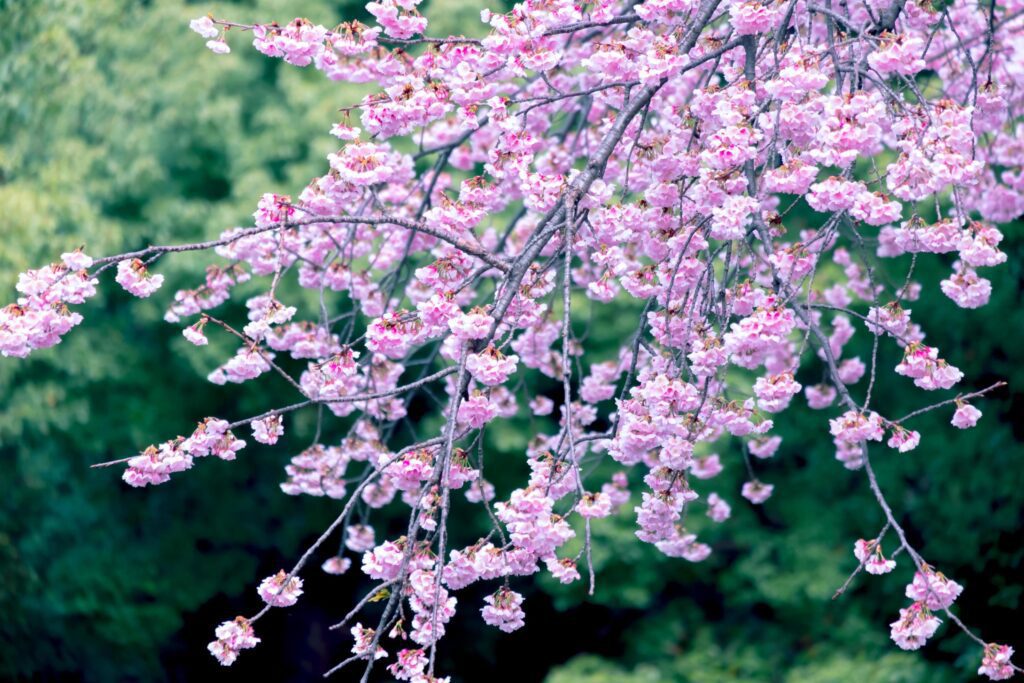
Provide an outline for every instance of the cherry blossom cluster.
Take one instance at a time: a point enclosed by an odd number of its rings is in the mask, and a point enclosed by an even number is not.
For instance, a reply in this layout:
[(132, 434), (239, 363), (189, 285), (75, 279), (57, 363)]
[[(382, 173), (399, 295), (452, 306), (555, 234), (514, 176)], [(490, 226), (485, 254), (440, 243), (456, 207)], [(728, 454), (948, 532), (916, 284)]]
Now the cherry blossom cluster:
[(234, 460), (238, 451), (245, 447), (245, 441), (236, 438), (230, 429), (229, 422), (216, 418), (205, 418), (189, 437), (178, 437), (155, 446), (149, 446), (142, 453), (126, 460), (127, 466), (123, 474), (123, 481), (134, 487), (142, 487), (152, 484), (160, 484), (169, 481), (170, 474), (187, 470), (193, 466), (194, 458), (212, 455), (225, 460)]
[(208, 644), (208, 648), (211, 654), (224, 666), (230, 666), (237, 658), (241, 650), (253, 648), (261, 641), (255, 637), (250, 621), (240, 616), (233, 621), (226, 621), (216, 628), (215, 633), (217, 639)]
[[(239, 33), (262, 54), (343, 82), (370, 84), (370, 93), (325, 125), (340, 145), (306, 187), (256, 198), (252, 225), (229, 228), (207, 243), (159, 246), (94, 260), (78, 249), (18, 279), (18, 301), (0, 310), (0, 353), (20, 357), (55, 344), (83, 319), (79, 311), (109, 267), (125, 291), (147, 298), (161, 288), (160, 259), (181, 251), (208, 250), (214, 259), (199, 283), (181, 283), (164, 315), (196, 347), (221, 334), (239, 344), (208, 376), (209, 382), (261, 385), (269, 374), (286, 380), (293, 401), (236, 422), (207, 417), (195, 431), (119, 461), (131, 486), (160, 484), (208, 454), (231, 461), (245, 444), (232, 431), (246, 426), (260, 445), (289, 444), (282, 491), (337, 499), (339, 517), (295, 564), (258, 585), (266, 607), (254, 617), (221, 624), (209, 649), (225, 665), (257, 642), (251, 626), (272, 607), (289, 607), (301, 597), (304, 566), (336, 532), (343, 534), (338, 553), (321, 560), (324, 572), (341, 575), (357, 564), (372, 586), (337, 628), (352, 635), (351, 655), (327, 673), (359, 661), (368, 675), (379, 659), (397, 680), (435, 681), (435, 651), (459, 605), (456, 592), (479, 581), (497, 584), (478, 608), (483, 621), (508, 633), (524, 626), (522, 578), (544, 572), (566, 585), (586, 578), (595, 591), (591, 527), (613, 516), (635, 521), (637, 538), (666, 555), (700, 563), (715, 549), (699, 538), (706, 521), (727, 522), (735, 504), (772, 505), (771, 459), (789, 455), (774, 422), (788, 410), (819, 410), (842, 467), (863, 473), (886, 520), (881, 534), (855, 543), (856, 573), (891, 573), (901, 552), (917, 570), (890, 635), (901, 649), (918, 649), (937, 632), (942, 614), (981, 646), (982, 674), (998, 680), (1017, 672), (1010, 647), (986, 643), (949, 610), (962, 587), (931, 568), (911, 545), (870, 464), (874, 441), (905, 457), (927, 439), (912, 424), (922, 412), (949, 409), (953, 428), (971, 429), (982, 416), (973, 402), (1001, 384), (975, 391), (912, 315), (916, 299), (941, 293), (960, 309), (984, 306), (993, 292), (984, 270), (1006, 262), (999, 225), (1024, 214), (1024, 150), (1019, 143), (1024, 87), (1024, 19), (1013, 2), (884, 0), (823, 6), (791, 0), (522, 1), (506, 13), (482, 12), (481, 38), (431, 37), (417, 0), (368, 2), (374, 26), (351, 20), (330, 28), (302, 18), (280, 23), (241, 24), (207, 15), (190, 23), (214, 53), (225, 54)], [(891, 415), (874, 390), (879, 354), (860, 358), (849, 343), (860, 332), (874, 347), (893, 345), (901, 355), (893, 380), (940, 397), (906, 416)], [(484, 437), (496, 420), (534, 425), (525, 453), (527, 479), (504, 491), (483, 476), (494, 463)], [(592, 358), (581, 303), (634, 326), (611, 357)], [(314, 443), (294, 448), (284, 426), (287, 414), (307, 409), (318, 415)], [(488, 521), (490, 533), (468, 545), (452, 546), (449, 525), (466, 514)], [(409, 512), (404, 534), (379, 539), (372, 520), (386, 506)], [(915, 263), (933, 254), (952, 269), (937, 287), (915, 282)], [(433, 404), (438, 420), (405, 420), (416, 397)], [(713, 483), (728, 467), (745, 474), (738, 492)], [(320, 439), (328, 420), (347, 434), (336, 443)], [(234, 307), (238, 284), (266, 286)], [(288, 302), (286, 279), (312, 294)], [(881, 545), (891, 530), (900, 542), (888, 556)], [(794, 209), (812, 219), (795, 228)]]

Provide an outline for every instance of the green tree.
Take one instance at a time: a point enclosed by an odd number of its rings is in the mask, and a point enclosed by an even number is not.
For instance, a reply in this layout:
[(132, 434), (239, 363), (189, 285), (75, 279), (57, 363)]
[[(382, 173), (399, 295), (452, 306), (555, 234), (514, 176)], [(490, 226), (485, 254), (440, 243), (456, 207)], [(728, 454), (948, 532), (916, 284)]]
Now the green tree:
[[(230, 410), (235, 400), (214, 387), (196, 391), (214, 356), (187, 352), (177, 328), (161, 323), (163, 301), (136, 301), (107, 288), (83, 311), (88, 321), (59, 347), (24, 361), (0, 360), (0, 451), (4, 495), (0, 501), (0, 610), (0, 678), (64, 672), (99, 681), (158, 678), (160, 650), (180, 627), (183, 613), (198, 607), (220, 591), (237, 592), (254, 577), (260, 549), (294, 550), (325, 508), (304, 505), (308, 519), (297, 518), (276, 486), (281, 464), (256, 450), (243, 468), (211, 468), (183, 486), (144, 496), (123, 488), (115, 470), (88, 470), (90, 463), (129, 455), (164, 433), (187, 431), (203, 415)], [(0, 41), (0, 180), (1, 281), (9, 292), (17, 272), (48, 262), (55, 253), (83, 244), (98, 254), (212, 235), (227, 226), (246, 222), (259, 194), (269, 188), (300, 188), (315, 174), (336, 142), (327, 133), (335, 108), (359, 95), (316, 74), (281, 67), (250, 51), (225, 60), (207, 52), (187, 24), (201, 10), (181, 2), (140, 3), (127, 0), (9, 2), (0, 14), (7, 28)], [(332, 18), (345, 8), (336, 2), (265, 2), (204, 8), (265, 20), (298, 11)], [(172, 287), (190, 285), (203, 275), (195, 261), (181, 259), (160, 264)], [(226, 488), (239, 495), (215, 495)]]

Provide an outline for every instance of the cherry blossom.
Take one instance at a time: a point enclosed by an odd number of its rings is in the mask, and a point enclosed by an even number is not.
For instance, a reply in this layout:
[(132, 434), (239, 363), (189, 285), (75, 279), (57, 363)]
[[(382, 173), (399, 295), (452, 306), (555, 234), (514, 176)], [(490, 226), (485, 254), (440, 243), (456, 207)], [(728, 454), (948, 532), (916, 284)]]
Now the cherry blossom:
[(916, 650), (922, 647), (929, 638), (933, 636), (941, 623), (940, 619), (931, 614), (930, 610), (921, 603), (916, 602), (904, 609), (900, 609), (900, 618), (891, 624), (891, 637), (898, 647), (904, 650)]
[(487, 337), (490, 327), (493, 323), (493, 319), (483, 311), (476, 310), (468, 313), (459, 315), (448, 320), (448, 325), (454, 335), (458, 338), (465, 341), (480, 339)]
[(472, 428), (478, 429), (498, 416), (499, 406), (487, 396), (480, 392), (474, 392), (474, 394), (460, 404), (457, 418), (460, 423), (465, 424)]
[[(364, 655), (370, 652), (374, 641), (376, 632), (374, 629), (363, 627), (360, 623), (356, 623), (350, 630), (356, 642), (352, 645), (352, 652), (357, 655)], [(388, 653), (381, 647), (377, 646), (373, 653), (373, 658), (376, 659), (387, 657)]]
[(370, 578), (377, 579), (391, 580), (397, 578), (401, 570), (405, 541), (398, 543), (390, 541), (386, 542), (364, 553), (362, 561), (363, 570)]
[(925, 566), (925, 571), (916, 571), (912, 583), (906, 587), (906, 596), (911, 599), (925, 604), (928, 609), (935, 610), (947, 608), (953, 603), (963, 590), (961, 586), (954, 581), (946, 577), (940, 572), (936, 572)]
[(163, 275), (152, 275), (140, 259), (122, 260), (118, 265), (116, 281), (126, 290), (137, 297), (147, 298), (161, 287), (164, 279)]
[(518, 361), (518, 356), (514, 355), (505, 356), (492, 345), (487, 347), (484, 351), (468, 355), (466, 363), (466, 368), (476, 380), (485, 385), (492, 386), (504, 383), (511, 374), (515, 372)]
[(397, 653), (395, 662), (387, 667), (389, 672), (393, 676), (398, 680), (416, 680), (422, 674), (428, 663), (428, 659), (423, 649), (403, 649)]
[(215, 633), (217, 639), (208, 644), (208, 649), (223, 666), (230, 666), (237, 658), (241, 650), (253, 648), (261, 641), (255, 637), (254, 632), (249, 620), (239, 616), (233, 621), (226, 621), (216, 628)]
[(570, 584), (580, 579), (580, 574), (577, 568), (575, 561), (570, 558), (560, 559), (552, 557), (545, 560), (546, 566), (553, 577), (563, 584)]
[(208, 339), (204, 333), (203, 329), (205, 325), (205, 319), (203, 319), (193, 325), (187, 327), (182, 331), (183, 337), (195, 346), (204, 346), (208, 344)]
[(495, 626), (506, 633), (510, 633), (524, 626), (524, 612), (521, 606), (523, 599), (521, 595), (506, 588), (501, 588), (493, 594), (484, 598), (486, 604), (481, 611), (485, 622), (491, 626)]
[(302, 594), (302, 580), (298, 577), (290, 577), (282, 570), (275, 575), (265, 578), (258, 588), (259, 596), (269, 605), (275, 607), (286, 607), (294, 605)]
[(275, 444), (284, 433), (283, 420), (280, 415), (273, 415), (266, 418), (253, 421), (252, 426), (255, 440), (263, 444), (271, 445)]
[(852, 411), (848, 411), (839, 418), (830, 420), (830, 430), (832, 435), (844, 441), (852, 443), (869, 440), (881, 441), (884, 433), (881, 416), (873, 412), (866, 415)]
[(230, 53), (230, 46), (223, 40), (210, 40), (206, 42), (206, 47), (215, 54), (226, 54)]
[(322, 563), (321, 568), (325, 573), (333, 575), (340, 575), (346, 573), (352, 564), (351, 559), (343, 557), (335, 556), (330, 558), (329, 558)]
[(940, 283), (941, 290), (960, 307), (971, 309), (981, 307), (988, 303), (992, 290), (990, 281), (984, 278), (979, 277), (975, 270), (958, 261), (954, 263), (952, 275)]
[(880, 48), (868, 56), (868, 64), (879, 73), (886, 75), (895, 73), (905, 76), (911, 76), (925, 68), (925, 61), (921, 58), (924, 51), (924, 42), (919, 36), (909, 36), (902, 34), (889, 34), (882, 37)]
[(580, 501), (577, 505), (576, 510), (582, 517), (589, 518), (600, 518), (609, 516), (612, 512), (612, 502), (611, 497), (604, 491), (596, 493), (586, 493), (581, 497)]
[(210, 39), (215, 38), (219, 35), (219, 30), (214, 23), (211, 16), (204, 16), (190, 21), (189, 25), (190, 29), (194, 31), (204, 38)]
[(770, 484), (765, 484), (756, 480), (744, 482), (741, 492), (744, 498), (748, 499), (752, 503), (757, 505), (762, 504), (770, 497), (775, 487)]
[(872, 540), (859, 539), (855, 544), (854, 549), (854, 555), (863, 564), (865, 571), (871, 574), (878, 575), (889, 573), (896, 567), (896, 562), (885, 557), (882, 553), (881, 545), (878, 541)]
[(746, 2), (736, 2), (730, 7), (731, 21), (738, 35), (749, 35), (766, 32), (774, 28), (776, 23), (776, 9), (770, 4), (765, 4), (755, 0), (750, 0)]
[(906, 347), (903, 361), (895, 367), (895, 371), (899, 374), (913, 378), (916, 386), (926, 390), (949, 389), (961, 380), (963, 375), (959, 370), (938, 356), (938, 349), (917, 343), (912, 343)]
[(981, 411), (971, 404), (958, 400), (956, 409), (951, 422), (952, 425), (960, 429), (967, 429), (975, 426), (982, 415)]
[(89, 256), (83, 252), (81, 247), (72, 251), (61, 254), (61, 261), (66, 267), (72, 271), (78, 272), (89, 268), (93, 266), (94, 260)]
[(357, 553), (361, 553), (372, 549), (376, 545), (375, 540), (375, 530), (370, 526), (363, 524), (357, 524), (346, 527), (345, 532), (345, 546), (350, 550)]
[(914, 430), (908, 430), (898, 425), (893, 428), (892, 434), (887, 443), (888, 446), (897, 450), (902, 453), (912, 450), (918, 446), (921, 437), (920, 433)]
[(731, 515), (731, 506), (716, 493), (713, 492), (708, 495), (707, 501), (708, 507), (708, 515), (714, 522), (725, 522)]
[(986, 676), (992, 680), (1006, 680), (1014, 676), (1015, 670), (1010, 660), (1014, 652), (1013, 648), (1005, 645), (990, 644), (985, 647), (982, 665), (978, 670), (978, 674)]
[(281, 485), (282, 491), (289, 495), (305, 494), (315, 496), (326, 496), (337, 499), (343, 498), (348, 491), (344, 478), (347, 465), (352, 457), (337, 447), (325, 447), (319, 444), (315, 444), (293, 457), (285, 469), (288, 478)]
[(831, 406), (835, 400), (837, 393), (833, 387), (822, 384), (823, 385), (810, 386), (806, 387), (804, 391), (809, 407), (820, 410)]

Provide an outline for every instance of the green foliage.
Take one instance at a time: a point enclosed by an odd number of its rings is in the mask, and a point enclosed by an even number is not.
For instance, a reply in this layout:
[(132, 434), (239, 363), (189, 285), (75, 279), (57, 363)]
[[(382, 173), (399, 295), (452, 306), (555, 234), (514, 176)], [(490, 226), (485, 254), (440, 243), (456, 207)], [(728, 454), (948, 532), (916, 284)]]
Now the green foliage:
[[(183, 485), (145, 492), (129, 490), (118, 481), (120, 469), (88, 470), (89, 463), (131, 455), (152, 441), (186, 431), (204, 415), (230, 411), (231, 393), (202, 385), (214, 355), (186, 353), (178, 329), (160, 322), (166, 299), (140, 302), (107, 288), (83, 310), (87, 322), (58, 347), (27, 360), (0, 359), (0, 444), (4, 495), (0, 503), (0, 610), (0, 678), (27, 677), (42, 671), (76, 673), (86, 680), (158, 677), (160, 649), (181, 626), (182, 616), (223, 591), (238, 592), (256, 577), (258, 557), (274, 547), (290, 554), (331, 508), (320, 501), (298, 505), (277, 490), (282, 454), (250, 449), (234, 468), (211, 462)], [(300, 188), (320, 170), (335, 141), (327, 133), (338, 105), (359, 98), (359, 92), (297, 69), (284, 69), (246, 48), (247, 38), (232, 36), (240, 53), (224, 59), (208, 52), (186, 23), (201, 11), (178, 1), (145, 5), (127, 0), (13, 2), (0, 14), (7, 28), (0, 39), (0, 174), (0, 233), (0, 280), (9, 297), (16, 273), (84, 243), (92, 254), (115, 253), (147, 244), (189, 241), (247, 221), (258, 195), (269, 188)], [(336, 3), (265, 1), (242, 6), (214, 5), (204, 8), (256, 21), (305, 12), (329, 20), (345, 9)], [(161, 261), (170, 290), (201, 278), (200, 258)], [(266, 471), (253, 479), (256, 464)]]

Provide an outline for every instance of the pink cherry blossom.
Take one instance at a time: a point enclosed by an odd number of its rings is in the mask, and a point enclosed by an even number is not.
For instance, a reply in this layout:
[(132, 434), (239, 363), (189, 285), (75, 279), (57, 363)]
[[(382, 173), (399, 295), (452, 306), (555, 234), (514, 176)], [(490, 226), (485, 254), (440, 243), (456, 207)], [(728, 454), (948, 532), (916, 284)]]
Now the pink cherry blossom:
[(971, 222), (962, 233), (958, 247), (960, 259), (964, 264), (973, 268), (997, 266), (1005, 262), (1008, 256), (997, 247), (1003, 238), (1002, 233), (994, 226), (978, 222)]
[(302, 594), (302, 580), (298, 577), (288, 577), (286, 571), (282, 570), (275, 575), (265, 578), (258, 588), (259, 596), (269, 605), (275, 607), (288, 607), (294, 605)]
[(351, 457), (337, 447), (325, 447), (316, 443), (292, 458), (289, 464), (284, 467), (288, 478), (281, 485), (282, 491), (289, 495), (305, 494), (318, 497), (323, 496), (340, 499), (346, 495), (347, 489), (344, 477), (347, 465)]
[[(372, 646), (376, 633), (374, 629), (363, 627), (361, 623), (357, 623), (349, 630), (355, 640), (352, 648), (352, 652), (357, 655), (368, 655)], [(373, 654), (373, 659), (379, 659), (387, 656), (387, 653), (379, 644)]]
[(487, 396), (479, 391), (475, 393), (460, 404), (457, 417), (458, 422), (474, 429), (478, 429), (498, 416), (498, 405)]
[(387, 667), (390, 674), (398, 680), (418, 680), (428, 663), (428, 659), (423, 649), (403, 649), (398, 652), (396, 656), (396, 661)]
[(252, 423), (252, 427), (255, 440), (261, 443), (271, 445), (275, 444), (284, 433), (283, 418), (279, 415), (272, 415), (264, 419), (257, 420)]
[(190, 21), (189, 25), (190, 29), (197, 33), (204, 38), (210, 39), (218, 37), (219, 32), (210, 16), (204, 16)]
[(754, 392), (758, 399), (758, 404), (761, 409), (771, 413), (783, 411), (789, 404), (792, 397), (800, 391), (801, 385), (794, 380), (791, 373), (785, 373), (778, 375), (771, 375), (758, 378), (754, 385)]
[(554, 403), (550, 398), (543, 396), (538, 396), (531, 400), (529, 406), (534, 415), (539, 416), (551, 415), (554, 407)]
[(470, 340), (482, 339), (486, 337), (494, 320), (483, 311), (476, 310), (468, 313), (457, 316), (448, 321), (448, 325), (454, 335), (461, 340), (467, 341)]
[(364, 553), (362, 561), (362, 571), (373, 579), (391, 580), (396, 579), (400, 571), (403, 557), (404, 543), (400, 544), (390, 541), (386, 542)]
[(782, 441), (782, 436), (775, 435), (770, 437), (761, 437), (750, 440), (747, 444), (750, 454), (758, 458), (765, 459), (773, 457), (777, 453)]
[(832, 435), (844, 441), (853, 443), (870, 440), (881, 441), (884, 434), (881, 416), (874, 412), (863, 414), (852, 411), (848, 411), (839, 418), (830, 420), (830, 430)]
[(337, 556), (329, 558), (322, 563), (321, 568), (325, 573), (333, 575), (340, 575), (346, 573), (351, 566), (352, 562), (349, 558)]
[(345, 546), (350, 550), (357, 553), (361, 553), (371, 550), (375, 545), (375, 532), (373, 527), (363, 524), (357, 524), (346, 527), (345, 532)]
[(291, 197), (269, 193), (265, 193), (260, 199), (256, 210), (253, 215), (257, 227), (267, 227), (287, 221), (295, 215), (295, 210), (291, 203)]
[(938, 350), (918, 343), (914, 343), (907, 346), (904, 352), (904, 358), (895, 369), (897, 373), (914, 379), (914, 385), (926, 390), (949, 389), (962, 379), (963, 373), (938, 356)]
[(891, 448), (897, 449), (902, 453), (912, 450), (918, 446), (921, 437), (920, 433), (914, 430), (908, 430), (897, 425), (893, 427), (892, 434), (886, 444)]
[(186, 340), (196, 346), (204, 346), (208, 344), (208, 339), (203, 331), (205, 324), (205, 319), (183, 329), (182, 333)]
[(122, 260), (118, 265), (116, 281), (127, 291), (140, 298), (147, 298), (162, 286), (164, 276), (151, 274), (141, 260), (137, 259)]
[(850, 209), (850, 215), (855, 219), (876, 226), (884, 225), (899, 221), (902, 211), (902, 205), (897, 201), (891, 201), (883, 193), (865, 191), (858, 194), (854, 199), (853, 205)]
[(479, 353), (468, 354), (466, 367), (473, 377), (482, 384), (489, 386), (494, 386), (504, 383), (511, 374), (515, 372), (519, 358), (515, 355), (506, 356), (491, 345)]
[(940, 285), (942, 292), (962, 308), (972, 309), (987, 305), (992, 292), (991, 282), (984, 278), (979, 277), (975, 270), (957, 261), (953, 267), (953, 274), (947, 279), (941, 281)]
[(913, 580), (906, 588), (906, 596), (911, 599), (925, 604), (928, 609), (935, 610), (947, 608), (953, 603), (963, 590), (962, 586), (945, 576), (940, 572), (935, 572), (926, 566), (926, 571), (916, 571)]
[(837, 393), (834, 387), (822, 384), (821, 385), (809, 386), (805, 388), (804, 392), (806, 396), (809, 407), (819, 410), (829, 407), (835, 400)]
[(950, 424), (960, 429), (967, 429), (975, 426), (982, 415), (982, 412), (972, 405), (962, 401), (958, 401), (957, 406)]
[(918, 650), (934, 634), (942, 621), (936, 617), (921, 602), (915, 602), (907, 608), (900, 610), (900, 618), (891, 624), (891, 638), (902, 650)]
[(901, 34), (889, 34), (883, 37), (881, 48), (868, 56), (868, 64), (881, 74), (886, 75), (894, 73), (906, 76), (911, 76), (924, 69), (926, 65), (922, 57), (924, 50), (924, 42), (919, 36), (909, 36)]
[(741, 492), (744, 498), (748, 499), (752, 503), (756, 505), (763, 504), (771, 495), (775, 486), (770, 484), (765, 484), (757, 480), (744, 482)]
[(570, 558), (559, 559), (554, 557), (550, 557), (545, 560), (546, 566), (548, 570), (556, 580), (563, 584), (570, 584), (580, 579), (580, 574), (577, 568), (575, 561)]
[(877, 541), (871, 540), (860, 539), (855, 543), (854, 550), (854, 554), (857, 559), (863, 563), (865, 571), (874, 575), (879, 575), (889, 573), (897, 566), (894, 560), (888, 559), (882, 554), (881, 545)]
[(524, 612), (521, 606), (523, 599), (521, 595), (506, 588), (501, 588), (495, 593), (484, 598), (486, 605), (481, 611), (485, 622), (489, 625), (495, 626), (508, 634), (524, 626)]
[(731, 21), (737, 35), (750, 35), (767, 32), (774, 29), (778, 19), (776, 15), (777, 10), (770, 4), (765, 4), (757, 0), (749, 0), (745, 2), (736, 2), (730, 7)]
[(191, 468), (193, 463), (192, 455), (183, 446), (184, 440), (180, 438), (176, 440), (165, 442), (159, 446), (150, 446), (137, 456), (130, 458), (127, 462), (127, 467), (122, 476), (123, 480), (131, 486), (136, 487), (143, 487), (151, 484), (155, 485), (167, 482), (170, 478), (170, 474), (187, 470)]
[(690, 469), (692, 474), (699, 479), (709, 479), (718, 475), (723, 469), (718, 454), (711, 454), (705, 457), (695, 458)]
[(707, 514), (713, 521), (721, 523), (727, 520), (731, 515), (731, 506), (715, 492), (709, 494), (707, 499), (708, 509)]
[(1014, 652), (1014, 648), (1004, 645), (990, 644), (985, 647), (982, 664), (977, 674), (986, 676), (992, 680), (1006, 680), (1013, 677), (1015, 673), (1015, 668), (1010, 660)]
[(863, 191), (863, 187), (860, 183), (848, 181), (834, 176), (810, 186), (810, 191), (807, 195), (808, 204), (817, 211), (822, 212), (842, 211), (851, 209)]
[(225, 621), (215, 630), (216, 640), (208, 644), (208, 651), (224, 666), (230, 666), (237, 658), (241, 650), (254, 648), (261, 640), (255, 637), (253, 629), (248, 620), (243, 617), (238, 617), (232, 621)]
[(66, 267), (73, 271), (79, 271), (90, 268), (93, 264), (94, 260), (79, 248), (71, 252), (61, 253), (61, 261)]
[(491, 502), (496, 496), (494, 485), (488, 481), (478, 478), (467, 489), (465, 493), (466, 499), (471, 503)]
[(219, 39), (221, 40), (210, 40), (206, 42), (206, 47), (215, 54), (228, 54), (231, 52), (230, 47), (225, 40)]
[(366, 8), (380, 23), (386, 34), (394, 38), (405, 39), (412, 37), (415, 33), (420, 33), (426, 28), (427, 20), (417, 14), (409, 12), (416, 3), (401, 2), (397, 0), (383, 0), (379, 2), (368, 2)]
[(868, 317), (869, 322), (868, 327), (874, 334), (881, 334), (886, 332), (895, 337), (900, 337), (904, 335), (910, 323), (910, 316), (911, 310), (903, 309), (896, 301), (881, 307), (872, 307), (869, 312)]
[(583, 517), (588, 518), (600, 518), (609, 516), (612, 512), (612, 501), (610, 496), (606, 493), (602, 491), (597, 493), (585, 493), (581, 498), (575, 510)]

